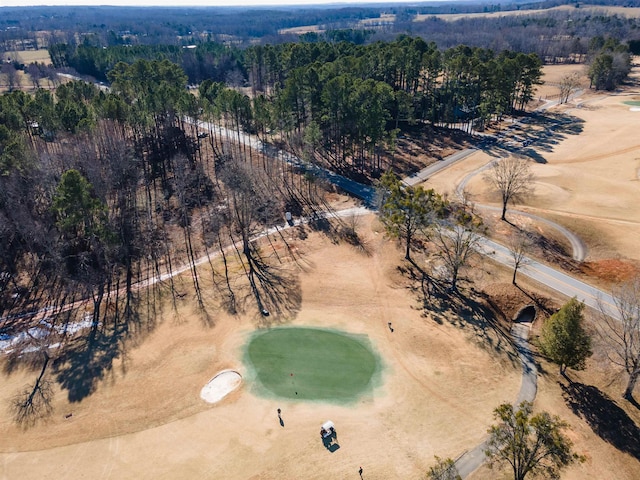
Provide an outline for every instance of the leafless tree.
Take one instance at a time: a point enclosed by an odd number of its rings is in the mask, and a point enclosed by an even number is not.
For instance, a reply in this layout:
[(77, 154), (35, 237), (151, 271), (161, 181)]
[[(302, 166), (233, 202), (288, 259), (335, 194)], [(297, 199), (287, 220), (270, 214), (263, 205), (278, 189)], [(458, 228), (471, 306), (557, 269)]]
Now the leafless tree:
[(571, 95), (580, 85), (580, 76), (578, 72), (573, 72), (562, 77), (559, 84), (560, 92), (560, 98), (559, 100), (560, 104), (566, 103)]
[(457, 224), (452, 227), (448, 224), (442, 222), (435, 230), (433, 237), (434, 242), (438, 251), (437, 255), (443, 260), (448, 273), (452, 291), (457, 290), (457, 283), (460, 270), (464, 268), (475, 251), (481, 239), (476, 226), (472, 224), (462, 225)]
[(242, 252), (247, 264), (247, 275), (260, 312), (266, 312), (256, 279), (259, 283), (262, 279), (259, 271), (260, 263), (251, 244), (251, 240), (260, 230), (269, 225), (278, 212), (278, 201), (267, 187), (267, 178), (261, 170), (252, 169), (250, 162), (240, 162), (235, 159), (229, 159), (219, 174), (222, 179), (227, 190), (227, 207), (234, 230), (241, 236)]
[(34, 89), (41, 88), (41, 80), (45, 75), (42, 67), (37, 63), (32, 63), (27, 66), (27, 72), (32, 82)]
[(500, 193), (502, 201), (502, 209), (501, 220), (506, 221), (505, 215), (507, 208), (507, 204), (521, 198), (531, 191), (531, 182), (533, 178), (529, 162), (523, 157), (511, 156), (495, 162), (489, 172), (484, 178)]
[(521, 233), (520, 234), (512, 235), (509, 239), (507, 247), (508, 247), (514, 263), (514, 268), (512, 280), (512, 284), (516, 285), (516, 276), (519, 267), (527, 263), (526, 253), (530, 251), (532, 244), (531, 240), (525, 234)]
[(1, 73), (5, 75), (9, 92), (13, 91), (15, 88), (20, 86), (20, 78), (16, 69), (13, 64), (8, 63), (3, 65), (2, 64)]
[[(628, 375), (628, 381), (622, 398), (632, 399), (633, 392), (640, 376), (640, 276), (631, 281), (614, 289), (612, 293), (614, 305), (605, 304), (603, 300), (599, 300), (599, 308), (601, 319), (599, 331), (609, 347), (607, 351), (608, 358), (616, 365), (622, 367)], [(612, 318), (611, 309), (619, 316), (619, 320)]]

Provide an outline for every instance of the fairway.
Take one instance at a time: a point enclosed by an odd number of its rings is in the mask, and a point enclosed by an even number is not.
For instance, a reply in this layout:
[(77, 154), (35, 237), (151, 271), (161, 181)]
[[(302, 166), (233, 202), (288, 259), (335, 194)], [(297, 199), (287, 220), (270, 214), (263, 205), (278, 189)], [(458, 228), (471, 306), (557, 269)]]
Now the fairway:
[(380, 366), (377, 358), (364, 342), (350, 335), (331, 331), (309, 328), (279, 328), (260, 333), (251, 339), (247, 349), (247, 361), (255, 371), (257, 382), (269, 392), (280, 397), (303, 400), (344, 401), (352, 401), (372, 386), (372, 381)]

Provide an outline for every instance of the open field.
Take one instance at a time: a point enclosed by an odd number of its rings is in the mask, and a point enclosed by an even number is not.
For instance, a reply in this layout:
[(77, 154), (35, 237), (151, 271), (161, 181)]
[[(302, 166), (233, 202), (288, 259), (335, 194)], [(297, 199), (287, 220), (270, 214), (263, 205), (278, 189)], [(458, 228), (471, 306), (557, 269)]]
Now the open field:
[(538, 98), (551, 100), (558, 99), (560, 95), (560, 91), (559, 84), (565, 76), (573, 74), (578, 74), (581, 88), (585, 89), (589, 87), (589, 80), (587, 76), (587, 67), (582, 64), (563, 64), (559, 65), (546, 65), (543, 67), (544, 77), (544, 84), (537, 86), (534, 94), (534, 98)]
[[(191, 295), (182, 298), (175, 313), (166, 300), (151, 323), (117, 355), (111, 367), (98, 380), (95, 392), (80, 402), (68, 402), (67, 392), (56, 386), (54, 413), (45, 423), (26, 430), (15, 427), (7, 414), (0, 419), (0, 476), (7, 478), (162, 478), (347, 478), (356, 475), (360, 465), (371, 479), (407, 478), (420, 479), (436, 455), (454, 458), (480, 442), (492, 420), (491, 411), (501, 402), (514, 400), (520, 386), (520, 368), (506, 338), (483, 322), (483, 309), (474, 304), (454, 310), (425, 311), (411, 281), (397, 270), (402, 253), (383, 237), (380, 225), (371, 217), (362, 221), (359, 231), (369, 244), (369, 257), (348, 245), (337, 245), (319, 233), (309, 233), (303, 242), (291, 230), (285, 235), (297, 251), (302, 301), (297, 317), (266, 320), (248, 313), (233, 318), (212, 309), (208, 322), (194, 310)], [(302, 401), (259, 393), (242, 355), (255, 332), (277, 324), (341, 330), (367, 340), (383, 361), (382, 381), (353, 403)], [(617, 480), (634, 480), (640, 463), (599, 438), (584, 420), (571, 413), (558, 391), (555, 375), (548, 371), (541, 378), (540, 406), (557, 413), (571, 424), (570, 436), (588, 461), (570, 468), (564, 479), (601, 479), (614, 468)], [(530, 299), (513, 287), (504, 287), (511, 273), (482, 260), (470, 274), (477, 287), (483, 284), (508, 317)], [(246, 382), (218, 404), (210, 405), (198, 398), (201, 387), (217, 372), (230, 368), (241, 372)], [(34, 373), (21, 368), (9, 374), (4, 368), (0, 401), (5, 407), (13, 394), (33, 379)], [(324, 448), (318, 434), (319, 426), (328, 418), (336, 424), (339, 448), (332, 453)], [(502, 478), (494, 472), (483, 476), (482, 470), (470, 478)], [(178, 280), (180, 290), (189, 291), (188, 278)], [(525, 291), (545, 289), (522, 282)], [(620, 383), (606, 382), (612, 393)], [(596, 379), (604, 365), (595, 364)], [(275, 410), (282, 408), (282, 427)], [(592, 379), (584, 374), (580, 379), (587, 385)]]
[(39, 50), (26, 50), (12, 51), (4, 53), (3, 56), (6, 58), (16, 59), (22, 63), (26, 64), (35, 63), (43, 63), (47, 65), (51, 64), (51, 60), (47, 49), (41, 49)]
[(312, 33), (310, 32), (319, 33), (323, 33), (325, 30), (318, 25), (310, 25), (306, 26), (301, 26), (281, 29), (277, 32), (280, 34), (287, 34), (302, 35), (306, 33)]
[[(424, 21), (429, 18), (436, 17), (446, 21), (456, 21), (461, 19), (474, 18), (498, 18), (508, 16), (540, 15), (555, 11), (576, 11), (575, 6), (565, 5), (555, 7), (546, 9), (515, 10), (491, 12), (468, 13), (454, 14), (422, 14), (416, 15), (414, 21)], [(617, 15), (635, 18), (640, 17), (640, 8), (630, 7), (603, 6), (589, 5), (581, 5), (579, 10), (582, 12), (587, 11), (594, 14), (611, 15), (615, 14)]]

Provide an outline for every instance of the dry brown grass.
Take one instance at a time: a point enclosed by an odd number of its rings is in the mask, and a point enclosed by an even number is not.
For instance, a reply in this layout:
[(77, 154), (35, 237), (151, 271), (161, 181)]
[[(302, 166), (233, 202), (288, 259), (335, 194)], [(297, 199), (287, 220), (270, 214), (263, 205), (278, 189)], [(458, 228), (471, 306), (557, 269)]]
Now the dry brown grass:
[(4, 55), (17, 59), (23, 63), (27, 64), (34, 63), (43, 63), (47, 65), (51, 64), (51, 59), (47, 49), (42, 49), (38, 50), (23, 50), (8, 52)]
[[(107, 472), (112, 478), (221, 478), (305, 478), (317, 471), (335, 478), (346, 478), (362, 464), (371, 476), (382, 478), (419, 478), (435, 454), (455, 456), (482, 439), (494, 405), (517, 395), (520, 371), (502, 334), (450, 316), (451, 312), (439, 312), (438, 322), (421, 308), (421, 301), (411, 286), (415, 283), (397, 271), (401, 253), (382, 237), (377, 222), (365, 221), (361, 229), (370, 247), (369, 256), (346, 244), (336, 245), (320, 234), (307, 232), (307, 240), (300, 241), (293, 230), (286, 233), (298, 253), (303, 302), (299, 315), (285, 320), (289, 324), (329, 327), (367, 336), (384, 363), (384, 384), (354, 405), (293, 402), (255, 396), (251, 375), (242, 361), (242, 351), (248, 335), (263, 322), (251, 312), (232, 318), (217, 310), (212, 298), (207, 299), (213, 321), (207, 325), (194, 307), (187, 278), (180, 281), (180, 290), (188, 294), (180, 300), (177, 313), (166, 303), (156, 316), (157, 327), (118, 357), (94, 393), (81, 402), (70, 404), (64, 391), (56, 391), (55, 414), (44, 424), (23, 432), (4, 417), (0, 422), (0, 459), (7, 477), (36, 478), (50, 472), (51, 465), (59, 466), (55, 473), (66, 478), (97, 477)], [(214, 407), (199, 400), (199, 390), (219, 369), (236, 368), (246, 377), (243, 387)], [(317, 426), (329, 417), (337, 424), (340, 449), (332, 455), (325, 450), (317, 437)], [(0, 401), (5, 406), (8, 398), (33, 375), (23, 369), (3, 377)], [(285, 429), (277, 425), (276, 408), (282, 408)], [(389, 331), (387, 322), (393, 322), (394, 332)]]

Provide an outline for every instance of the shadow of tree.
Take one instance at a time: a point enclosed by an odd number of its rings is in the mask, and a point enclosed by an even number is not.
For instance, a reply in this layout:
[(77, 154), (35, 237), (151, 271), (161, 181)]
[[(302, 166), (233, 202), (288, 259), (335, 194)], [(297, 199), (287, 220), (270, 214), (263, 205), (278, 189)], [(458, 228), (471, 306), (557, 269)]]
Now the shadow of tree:
[(624, 410), (617, 405), (612, 399), (595, 387), (578, 383), (571, 382), (567, 385), (560, 383), (565, 401), (575, 414), (584, 419), (596, 434), (619, 450), (629, 454), (640, 461), (640, 429), (627, 414)]
[(435, 278), (430, 276), (415, 263), (409, 263), (397, 268), (410, 281), (409, 288), (418, 296), (424, 316), (428, 316), (440, 324), (447, 322), (454, 326), (470, 333), (481, 347), (505, 355), (514, 366), (519, 364), (518, 356), (514, 349), (510, 333), (498, 322), (495, 314), (490, 305), (481, 293), (474, 290), (467, 292), (460, 289), (451, 291), (447, 284)]
[[(259, 307), (258, 324), (262, 327), (269, 327), (277, 323), (281, 323), (286, 319), (294, 318), (300, 310), (302, 301), (302, 293), (299, 275), (292, 269), (285, 265), (274, 265), (272, 260), (265, 257), (260, 249), (255, 249), (250, 260), (255, 268), (247, 274), (254, 276), (253, 284), (255, 288), (252, 293), (256, 297)], [(293, 262), (297, 264), (300, 259), (293, 258)]]
[(584, 130), (584, 119), (564, 113), (544, 112), (534, 113), (522, 119), (521, 123), (525, 124), (524, 128), (520, 126), (513, 126), (507, 129), (515, 140), (501, 142), (495, 141), (486, 143), (484, 149), (488, 154), (498, 157), (508, 154), (516, 154), (523, 155), (538, 163), (544, 164), (548, 162), (540, 152), (552, 152), (554, 147), (569, 136), (578, 135)]
[(138, 337), (153, 330), (155, 322), (151, 321), (141, 329), (141, 319), (138, 312), (138, 301), (131, 298), (126, 302), (120, 302), (116, 299), (111, 305), (107, 300), (106, 306), (102, 311), (94, 312), (93, 321), (87, 333), (71, 338), (63, 351), (53, 364), (53, 370), (56, 380), (62, 389), (67, 391), (68, 399), (70, 403), (79, 402), (95, 392), (99, 382), (105, 378), (106, 374), (112, 370), (114, 361), (125, 356), (126, 341), (134, 337)]

